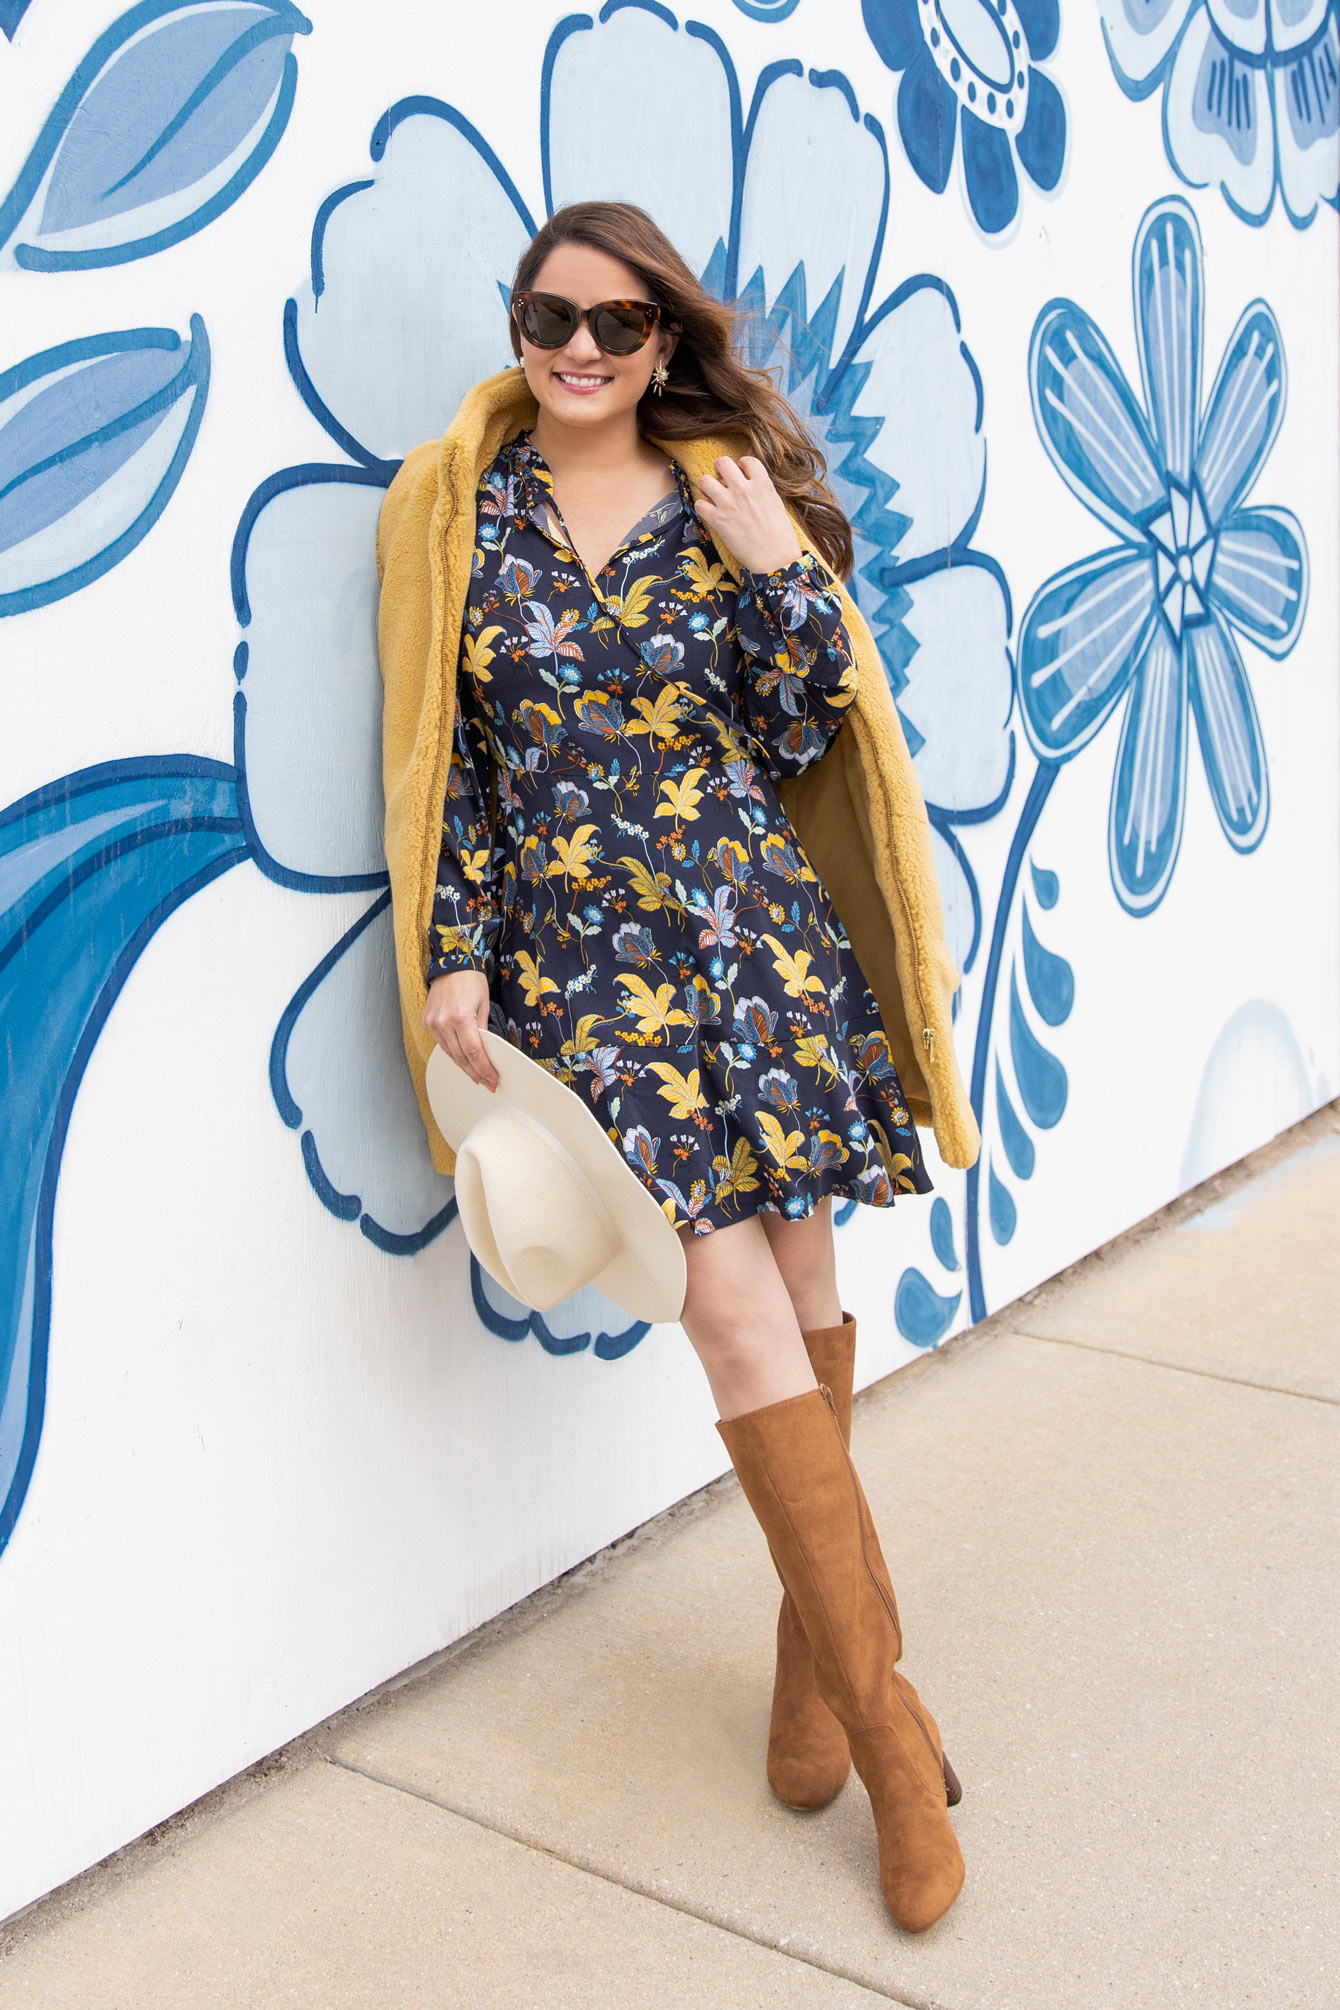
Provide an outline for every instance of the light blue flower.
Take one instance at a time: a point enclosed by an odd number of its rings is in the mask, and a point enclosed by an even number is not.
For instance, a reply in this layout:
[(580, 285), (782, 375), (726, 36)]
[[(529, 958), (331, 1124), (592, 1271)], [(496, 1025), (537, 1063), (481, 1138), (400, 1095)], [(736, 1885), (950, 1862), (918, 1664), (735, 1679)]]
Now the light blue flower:
[[(0, 246), (8, 247), (8, 260), (32, 271), (55, 272), (110, 266), (153, 254), (199, 231), (237, 200), (268, 161), (285, 129), (297, 90), (293, 38), (311, 33), (311, 22), (286, 0), (141, 0), (100, 35), (66, 84), (7, 196), (0, 203)], [(23, 9), (9, 6), (0, 23), (11, 35)]]
[(1116, 760), (1109, 818), (1109, 860), (1117, 896), (1132, 914), (1148, 913), (1163, 899), (1176, 861), (1183, 825), (1188, 698), (1216, 811), (1227, 839), (1238, 851), (1252, 851), (1266, 832), (1269, 799), (1266, 753), (1235, 630), (1277, 659), (1293, 649), (1305, 615), (1309, 564), (1301, 528), (1287, 510), (1244, 506), (1282, 422), (1286, 395), (1284, 345), (1272, 311), (1259, 299), (1243, 311), (1202, 410), (1202, 252), (1195, 215), (1181, 198), (1153, 204), (1137, 232), (1133, 258), (1136, 333), (1145, 403), (1142, 410), (1106, 340), (1084, 311), (1068, 299), (1051, 302), (1034, 325), (1030, 363), (1035, 418), (1045, 446), (1069, 487), (1121, 541), (1049, 579), (1026, 612), (1019, 644), (1019, 695), (1025, 726), (1039, 758), (1052, 765), (1074, 757), (1129, 692)]
[(1038, 65), (1054, 52), (1059, 30), (1058, 0), (863, 0), (864, 20), (872, 42), (887, 66), (902, 73), (896, 96), (897, 125), (909, 161), (924, 184), (938, 194), (947, 187), (960, 134), (964, 184), (971, 213), (983, 232), (995, 234), (1013, 222), (1020, 201), (1015, 159), (1038, 189), (1055, 189), (1064, 166), (1067, 132), (1066, 110), (1058, 88)]
[[(401, 1050), (382, 840), (374, 530), (383, 491), (407, 449), (441, 433), (469, 385), (511, 360), (502, 299), (535, 217), (495, 152), (453, 106), (419, 95), (391, 107), (372, 134), (372, 169), (322, 202), (312, 232), (311, 281), (285, 309), (286, 356), (297, 388), (344, 458), (272, 475), (249, 502), (235, 543), (234, 588), (241, 623), (237, 745), (249, 839), (264, 868), (291, 888), (343, 897), (346, 931), (294, 997), (276, 1037), (271, 1078), (282, 1114), (302, 1136), (305, 1164), (322, 1199), (386, 1249), (415, 1249), (449, 1219), (450, 1184), (432, 1173)], [(732, 61), (715, 31), (634, 0), (595, 22), (571, 15), (550, 36), (540, 117), (543, 207), (594, 194), (642, 202), (717, 291), (751, 311), (753, 353), (784, 363), (789, 394), (822, 441), (856, 536), (855, 590), (875, 630), (930, 807), (952, 938), (961, 964), (973, 953), (980, 909), (953, 826), (991, 813), (1011, 773), (1009, 601), (999, 567), (971, 546), (986, 479), (981, 388), (946, 287), (922, 275), (871, 307), (889, 205), (887, 154), (877, 121), (862, 117), (846, 79), (785, 62), (766, 70), (746, 120)], [(628, 73), (657, 76), (655, 97), (633, 99), (619, 84)], [(563, 1314), (539, 1336), (557, 1347)]]
[(1140, 100), (1162, 87), (1164, 141), (1169, 160), (1183, 180), (1198, 187), (1217, 182), (1229, 206), (1248, 223), (1261, 224), (1270, 213), (1277, 189), (1292, 223), (1300, 227), (1310, 223), (1321, 200), (1336, 205), (1340, 166), (1340, 8), (1337, 0), (1101, 0), (1104, 30), (1112, 66), (1127, 95)]
[(199, 430), (207, 393), (211, 357), (204, 323), (194, 315), (188, 342), (170, 328), (141, 328), (67, 341), (0, 373), (0, 616), (26, 612), (76, 592), (111, 569), (147, 535), (173, 495)]

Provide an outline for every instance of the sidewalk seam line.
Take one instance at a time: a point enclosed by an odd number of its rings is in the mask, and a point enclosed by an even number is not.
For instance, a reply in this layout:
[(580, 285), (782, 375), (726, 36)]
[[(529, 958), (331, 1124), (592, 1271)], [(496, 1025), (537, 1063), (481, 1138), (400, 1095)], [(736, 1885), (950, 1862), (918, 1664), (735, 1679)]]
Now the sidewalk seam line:
[(402, 1781), (391, 1779), (336, 1755), (324, 1753), (320, 1759), (393, 1792), (403, 1794), (597, 1880), (799, 1964), (847, 1982), (903, 2010), (944, 2010), (927, 1998), (896, 1996), (854, 1973), (777, 1945), (772, 1941), (632, 1882), (537, 1841), (520, 1831), (483, 1818)]
[(1126, 1360), (1202, 1379), (1207, 1379), (1335, 1408), (1340, 1406), (1340, 1399), (1268, 1384), (1135, 1354), (1082, 1339), (1032, 1333), (1020, 1327), (1005, 1329), (1017, 1336), (1043, 1344), (1065, 1345), (1103, 1354), (1111, 1358)]

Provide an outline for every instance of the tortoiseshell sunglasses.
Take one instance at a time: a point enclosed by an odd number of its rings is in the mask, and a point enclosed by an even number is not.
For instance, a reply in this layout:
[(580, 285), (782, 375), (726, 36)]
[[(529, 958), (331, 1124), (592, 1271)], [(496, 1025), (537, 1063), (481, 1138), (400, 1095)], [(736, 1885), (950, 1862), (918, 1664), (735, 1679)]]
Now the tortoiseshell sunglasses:
[(513, 293), (509, 309), (524, 339), (535, 347), (548, 350), (559, 349), (569, 342), (583, 320), (601, 353), (628, 357), (643, 347), (659, 323), (668, 332), (679, 332), (679, 324), (657, 303), (622, 299), (603, 301), (583, 310), (564, 296), (530, 290)]

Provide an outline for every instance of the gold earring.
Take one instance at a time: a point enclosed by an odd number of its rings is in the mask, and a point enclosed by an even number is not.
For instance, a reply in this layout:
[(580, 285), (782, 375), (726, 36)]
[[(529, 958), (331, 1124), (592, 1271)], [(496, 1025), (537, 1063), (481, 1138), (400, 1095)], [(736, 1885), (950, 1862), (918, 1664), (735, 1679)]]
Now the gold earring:
[(651, 386), (654, 392), (658, 396), (662, 394), (669, 380), (669, 374), (667, 366), (664, 361), (658, 361), (651, 374)]

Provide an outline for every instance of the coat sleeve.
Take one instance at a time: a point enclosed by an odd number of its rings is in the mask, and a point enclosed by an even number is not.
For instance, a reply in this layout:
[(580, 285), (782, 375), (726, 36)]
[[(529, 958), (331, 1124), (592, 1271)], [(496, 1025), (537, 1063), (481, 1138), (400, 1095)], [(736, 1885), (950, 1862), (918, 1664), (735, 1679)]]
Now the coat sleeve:
[(737, 605), (736, 630), (741, 654), (742, 702), (747, 723), (766, 755), (769, 779), (797, 775), (828, 749), (856, 695), (856, 673), (851, 640), (843, 620), (841, 594), (814, 553), (806, 552), (801, 558), (769, 574), (742, 572)]
[(469, 695), (468, 680), (458, 672), (452, 752), (446, 786), (436, 888), (429, 931), (427, 982), (459, 970), (481, 969), (492, 983), (496, 965), (496, 944), (502, 922), (498, 863), (491, 846), (488, 791), (488, 750), (481, 722), (462, 705)]

